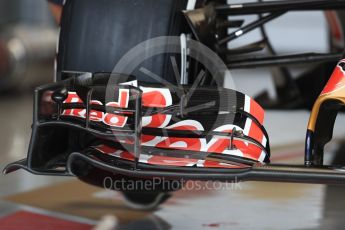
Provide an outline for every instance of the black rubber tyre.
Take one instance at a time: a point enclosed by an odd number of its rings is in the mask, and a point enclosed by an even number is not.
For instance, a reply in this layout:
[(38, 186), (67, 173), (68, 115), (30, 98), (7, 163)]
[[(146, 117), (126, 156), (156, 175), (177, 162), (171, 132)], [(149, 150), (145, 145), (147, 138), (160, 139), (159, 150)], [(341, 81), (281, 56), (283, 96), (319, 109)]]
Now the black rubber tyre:
[(140, 192), (122, 191), (125, 203), (127, 206), (133, 209), (140, 210), (153, 210), (157, 208), (158, 207), (168, 199), (171, 197), (170, 193), (164, 192)]

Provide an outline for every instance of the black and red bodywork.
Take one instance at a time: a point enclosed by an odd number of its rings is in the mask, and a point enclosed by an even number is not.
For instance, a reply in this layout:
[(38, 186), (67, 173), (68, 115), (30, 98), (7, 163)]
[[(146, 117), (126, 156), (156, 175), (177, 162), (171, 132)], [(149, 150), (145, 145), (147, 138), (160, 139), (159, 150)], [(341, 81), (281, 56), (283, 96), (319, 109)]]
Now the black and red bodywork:
[[(318, 183), (344, 183), (345, 174), (342, 168), (328, 167), (318, 164), (304, 166), (276, 165), (269, 163), (269, 142), (262, 144), (257, 139), (269, 138), (257, 117), (263, 115), (257, 109), (251, 112), (228, 109), (227, 117), (233, 114), (240, 116), (236, 119), (229, 120), (239, 129), (210, 130), (197, 129), (199, 122), (194, 126), (190, 119), (198, 115), (184, 111), (184, 107), (167, 106), (163, 109), (155, 107), (151, 114), (145, 112), (149, 107), (151, 103), (157, 105), (157, 100), (150, 100), (149, 96), (145, 96), (142, 88), (124, 85), (114, 85), (114, 91), (127, 90), (130, 99), (127, 107), (115, 106), (108, 105), (109, 109), (94, 103), (94, 97), (89, 93), (99, 89), (89, 85), (87, 93), (81, 92), (78, 74), (73, 74), (76, 76), (63, 81), (43, 87), (37, 89), (35, 93), (35, 107), (33, 131), (28, 158), (10, 165), (6, 169), (6, 173), (22, 168), (32, 173), (42, 175), (74, 175), (93, 184), (101, 185), (105, 177), (112, 174), (130, 178), (155, 178), (159, 177), (172, 179), (238, 181), (252, 180)], [(143, 115), (153, 117), (159, 115), (163, 116), (167, 115), (180, 117), (183, 113), (185, 119), (179, 128), (175, 123), (171, 127), (159, 128), (160, 124), (149, 124), (143, 127)], [(344, 73), (339, 77), (338, 67), (326, 88), (333, 92), (345, 86), (343, 79)], [(122, 119), (116, 119), (117, 123), (103, 123), (107, 119), (99, 120), (97, 114), (101, 112), (113, 116), (119, 117), (126, 116), (129, 121), (125, 124), (118, 123)], [(212, 148), (202, 151), (197, 143), (209, 137), (217, 137), (217, 148)], [(205, 95), (211, 95), (216, 92), (230, 98), (239, 93), (229, 90), (220, 91), (207, 89), (198, 89)], [(254, 129), (259, 131), (248, 133), (242, 132), (240, 123), (243, 118), (252, 120)], [(208, 106), (203, 112), (203, 116), (209, 119), (215, 113)], [(150, 139), (161, 137), (160, 144), (153, 146), (146, 144)], [(67, 99), (75, 96), (75, 89), (81, 97), (72, 103)], [(181, 147), (171, 146), (182, 141), (188, 145)], [(99, 79), (99, 75), (88, 75), (93, 79)], [(170, 138), (169, 146), (164, 138)], [(257, 149), (264, 155), (256, 155)], [(243, 156), (235, 156), (239, 152), (243, 152)], [(249, 103), (256, 106), (254, 100)], [(240, 143), (246, 143), (243, 148)], [(82, 117), (75, 114), (84, 114)], [(100, 98), (95, 92), (95, 97)], [(248, 147), (253, 144), (253, 148)], [(218, 104), (215, 109), (219, 108)]]

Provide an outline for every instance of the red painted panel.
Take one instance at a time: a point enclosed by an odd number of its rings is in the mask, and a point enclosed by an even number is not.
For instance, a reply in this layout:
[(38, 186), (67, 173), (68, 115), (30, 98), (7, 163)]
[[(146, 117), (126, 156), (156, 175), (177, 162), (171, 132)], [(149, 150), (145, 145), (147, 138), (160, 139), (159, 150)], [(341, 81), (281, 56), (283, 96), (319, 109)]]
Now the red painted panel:
[(25, 230), (36, 230), (38, 229), (53, 230), (57, 229), (62, 230), (66, 229), (81, 230), (87, 230), (92, 229), (93, 226), (65, 220), (49, 216), (33, 213), (25, 211), (20, 211), (10, 215), (0, 218), (0, 230), (19, 230), (17, 229)]

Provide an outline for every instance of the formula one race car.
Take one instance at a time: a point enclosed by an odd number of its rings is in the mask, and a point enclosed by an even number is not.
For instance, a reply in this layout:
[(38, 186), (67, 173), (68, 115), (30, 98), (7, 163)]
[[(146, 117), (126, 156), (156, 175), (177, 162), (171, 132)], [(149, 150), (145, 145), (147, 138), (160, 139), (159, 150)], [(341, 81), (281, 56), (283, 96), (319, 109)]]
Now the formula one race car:
[[(103, 187), (107, 177), (117, 181), (149, 181), (157, 178), (161, 179), (154, 189), (120, 189), (131, 207), (149, 209), (154, 208), (169, 197), (169, 193), (183, 186), (182, 180), (215, 180), (227, 182), (248, 181), (267, 181), (339, 184), (345, 184), (345, 169), (341, 166), (324, 166), (323, 161), (323, 151), (325, 144), (331, 140), (335, 119), (345, 100), (345, 59), (336, 64), (343, 56), (338, 52), (344, 47), (343, 28), (339, 21), (343, 15), (341, 9), (345, 8), (345, 0), (305, 0), (275, 1), (227, 5), (225, 1), (183, 0), (166, 1), (158, 0), (97, 1), (91, 0), (69, 0), (64, 5), (57, 59), (57, 82), (35, 89), (33, 132), (27, 159), (10, 164), (4, 170), (5, 174), (21, 169), (40, 175), (75, 176), (87, 183)], [(288, 66), (301, 63), (322, 63), (316, 68), (335, 68), (327, 85), (315, 103), (308, 128), (306, 144), (305, 163), (299, 166), (271, 164), (269, 137), (263, 125), (265, 112), (262, 107), (289, 108), (309, 107), (313, 98), (309, 96), (307, 101), (301, 93), (306, 85), (291, 79)], [(332, 53), (316, 54), (278, 55), (271, 46), (264, 28), (265, 24), (289, 11), (301, 10), (338, 10), (326, 12), (331, 23)], [(224, 87), (228, 69), (270, 67), (277, 68), (284, 83), (277, 86), (281, 94), (277, 101), (258, 100), (260, 103), (237, 91)], [(242, 47), (228, 50), (227, 43), (254, 29), (260, 29), (264, 40)], [(303, 83), (312, 76), (320, 78), (320, 86), (313, 88), (317, 91), (327, 77), (312, 69), (309, 75), (301, 76)], [(257, 14), (259, 19), (244, 26), (238, 15)], [(270, 56), (253, 56), (247, 55), (268, 48)], [(174, 189), (167, 185), (173, 181), (182, 182)], [(304, 99), (298, 104), (293, 104), (296, 97)], [(235, 20), (229, 20), (228, 16), (238, 16)], [(228, 28), (235, 30), (228, 35)]]

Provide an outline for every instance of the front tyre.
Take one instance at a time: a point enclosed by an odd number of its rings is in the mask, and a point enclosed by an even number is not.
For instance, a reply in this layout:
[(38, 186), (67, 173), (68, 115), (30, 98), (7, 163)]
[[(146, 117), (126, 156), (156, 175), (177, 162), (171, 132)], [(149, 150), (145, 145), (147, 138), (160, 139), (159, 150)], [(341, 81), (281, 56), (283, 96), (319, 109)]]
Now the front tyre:
[(122, 191), (122, 192), (124, 199), (125, 204), (129, 207), (133, 209), (146, 211), (149, 210), (153, 210), (157, 208), (168, 199), (171, 197), (170, 193), (164, 192), (138, 192), (126, 191)]

